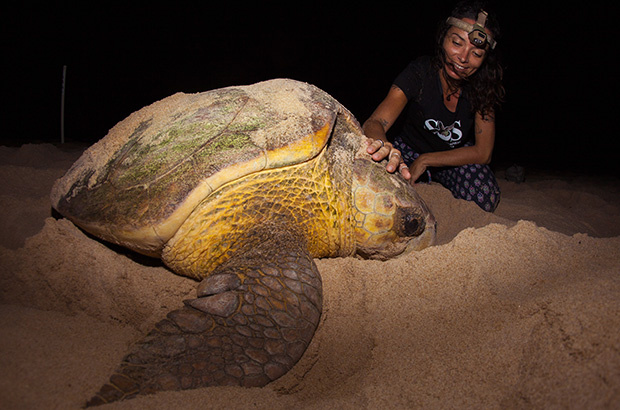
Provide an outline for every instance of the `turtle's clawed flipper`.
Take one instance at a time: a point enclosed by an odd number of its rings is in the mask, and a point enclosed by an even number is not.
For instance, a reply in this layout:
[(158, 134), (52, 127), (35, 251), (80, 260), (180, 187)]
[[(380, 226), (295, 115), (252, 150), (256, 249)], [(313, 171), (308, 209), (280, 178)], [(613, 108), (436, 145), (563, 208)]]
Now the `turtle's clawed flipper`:
[(198, 286), (198, 298), (186, 301), (183, 308), (170, 312), (166, 318), (155, 325), (154, 329), (131, 350), (110, 380), (86, 405), (91, 406), (164, 390), (178, 390), (220, 385), (262, 386), (283, 375), (299, 360), (312, 338), (320, 318), (322, 303), (322, 284), (317, 268), (299, 236), (285, 233), (274, 238), (271, 232), (254, 238), (230, 260), (219, 267)]

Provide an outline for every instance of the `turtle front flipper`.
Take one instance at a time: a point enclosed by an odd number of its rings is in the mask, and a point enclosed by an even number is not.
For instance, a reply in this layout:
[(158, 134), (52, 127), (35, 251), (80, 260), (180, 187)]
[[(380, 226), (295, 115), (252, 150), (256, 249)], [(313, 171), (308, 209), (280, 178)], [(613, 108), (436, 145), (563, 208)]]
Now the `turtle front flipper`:
[(229, 260), (220, 266), (198, 286), (198, 298), (185, 301), (185, 306), (168, 314), (167, 318), (157, 323), (152, 331), (133, 348), (110, 379), (86, 405), (91, 406), (165, 390), (179, 390), (221, 385), (262, 386), (286, 373), (299, 360), (312, 338), (319, 321), (322, 308), (322, 285), (319, 273), (300, 236), (290, 232), (276, 232), (272, 228), (262, 231), (262, 235), (251, 234), (252, 239)]

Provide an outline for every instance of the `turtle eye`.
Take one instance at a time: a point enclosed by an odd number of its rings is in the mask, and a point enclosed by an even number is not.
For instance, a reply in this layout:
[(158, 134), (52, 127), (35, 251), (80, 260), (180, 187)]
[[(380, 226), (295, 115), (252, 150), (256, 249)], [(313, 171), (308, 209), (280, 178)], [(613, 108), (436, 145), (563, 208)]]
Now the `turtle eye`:
[(425, 227), (425, 223), (423, 219), (421, 219), (419, 215), (406, 209), (401, 209), (402, 214), (401, 221), (401, 236), (410, 237), (419, 236), (423, 232)]

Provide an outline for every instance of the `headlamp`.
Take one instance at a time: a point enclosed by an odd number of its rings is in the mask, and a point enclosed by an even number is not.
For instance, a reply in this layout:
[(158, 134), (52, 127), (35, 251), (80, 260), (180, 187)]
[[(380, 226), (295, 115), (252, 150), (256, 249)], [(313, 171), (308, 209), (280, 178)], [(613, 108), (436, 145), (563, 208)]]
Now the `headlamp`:
[(486, 21), (489, 14), (483, 10), (481, 10), (477, 17), (476, 23), (472, 25), (460, 19), (454, 17), (450, 17), (445, 21), (449, 24), (468, 32), (469, 41), (475, 46), (479, 48), (484, 48), (488, 43), (491, 49), (494, 49), (497, 43), (485, 31)]

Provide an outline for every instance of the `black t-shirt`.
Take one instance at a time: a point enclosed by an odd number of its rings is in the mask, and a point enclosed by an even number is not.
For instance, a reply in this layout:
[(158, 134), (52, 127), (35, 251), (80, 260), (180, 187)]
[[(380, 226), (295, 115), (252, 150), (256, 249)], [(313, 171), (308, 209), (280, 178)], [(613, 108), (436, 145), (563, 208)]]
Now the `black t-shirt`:
[(405, 115), (401, 137), (405, 143), (411, 147), (415, 153), (423, 153), (447, 150), (460, 147), (473, 140), (474, 113), (471, 105), (467, 98), (467, 87), (464, 87), (456, 108), (455, 112), (448, 111), (443, 101), (443, 94), (438, 70), (433, 70), (430, 57), (419, 57), (408, 65), (405, 70), (398, 75), (393, 84), (403, 91), (408, 101), (404, 111)]

